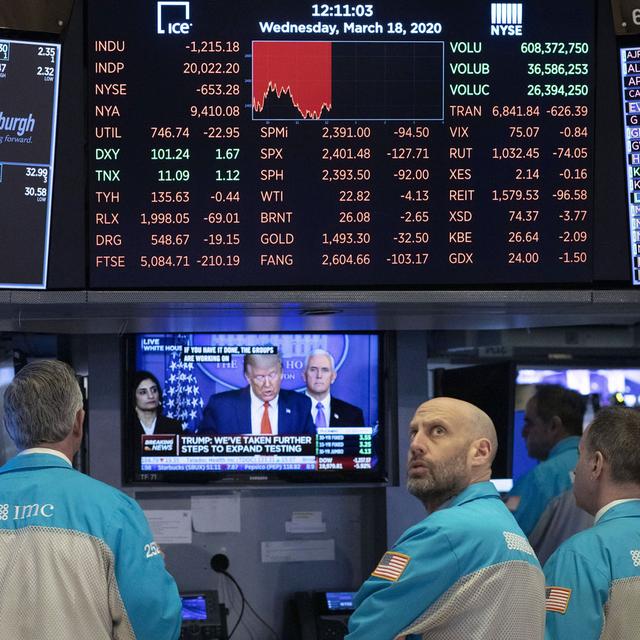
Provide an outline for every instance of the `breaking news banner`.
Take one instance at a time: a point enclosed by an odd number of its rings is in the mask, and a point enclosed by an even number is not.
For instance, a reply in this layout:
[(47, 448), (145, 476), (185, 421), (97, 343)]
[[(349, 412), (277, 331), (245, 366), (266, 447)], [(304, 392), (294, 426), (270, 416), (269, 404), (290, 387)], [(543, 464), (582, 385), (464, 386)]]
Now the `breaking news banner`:
[(144, 456), (198, 456), (202, 457), (228, 455), (238, 456), (275, 455), (307, 455), (314, 456), (316, 452), (314, 436), (246, 435), (240, 434), (215, 436), (183, 435), (179, 436), (171, 435), (142, 435), (142, 450)]

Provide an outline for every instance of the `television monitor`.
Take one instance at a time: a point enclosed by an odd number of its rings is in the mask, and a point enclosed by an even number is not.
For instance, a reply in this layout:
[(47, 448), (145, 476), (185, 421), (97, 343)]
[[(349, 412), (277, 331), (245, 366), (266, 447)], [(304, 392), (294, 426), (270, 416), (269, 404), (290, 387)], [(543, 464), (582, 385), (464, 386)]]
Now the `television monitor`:
[(434, 395), (451, 397), (466, 401), (482, 409), (492, 420), (496, 429), (498, 440), (498, 450), (492, 466), (492, 481), (498, 490), (502, 492), (510, 491), (512, 484), (513, 409), (514, 367), (510, 361), (492, 364), (451, 368), (439, 368), (434, 371)]
[(521, 476), (538, 463), (528, 456), (522, 434), (526, 401), (535, 393), (535, 384), (557, 384), (574, 390), (587, 398), (587, 410), (585, 414), (584, 427), (588, 425), (594, 413), (601, 407), (613, 405), (640, 406), (640, 367), (607, 365), (609, 366), (569, 364), (563, 366), (533, 365), (520, 364), (516, 369), (516, 393), (515, 398), (513, 450), (513, 476), (514, 480)]
[(600, 407), (615, 404), (635, 407), (640, 406), (640, 367), (607, 365), (587, 365), (570, 364), (559, 366), (506, 362), (434, 370), (434, 395), (455, 397), (472, 403), (484, 410), (494, 420), (499, 442), (498, 453), (493, 466), (492, 481), (500, 491), (507, 492), (512, 488), (513, 482), (533, 468), (539, 461), (529, 457), (522, 434), (526, 404), (538, 384), (557, 384), (575, 390), (587, 398), (587, 409), (584, 420), (584, 427), (589, 423), (593, 415)]
[(47, 283), (52, 202), (61, 44), (0, 38), (0, 288), (43, 289)]
[[(165, 482), (197, 483), (222, 481), (241, 482), (381, 482), (386, 479), (385, 439), (389, 426), (384, 414), (382, 385), (384, 336), (380, 333), (150, 333), (130, 335), (126, 341), (123, 441), (125, 481), (136, 483)], [(325, 409), (318, 410), (317, 399), (325, 397)]]

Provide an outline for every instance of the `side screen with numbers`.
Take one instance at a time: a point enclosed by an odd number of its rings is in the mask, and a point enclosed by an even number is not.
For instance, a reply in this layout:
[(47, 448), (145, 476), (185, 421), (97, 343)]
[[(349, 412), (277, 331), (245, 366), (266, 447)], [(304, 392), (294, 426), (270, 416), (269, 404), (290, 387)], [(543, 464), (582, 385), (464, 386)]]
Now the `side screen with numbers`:
[(56, 44), (0, 39), (0, 287), (45, 288), (47, 281), (48, 254), (53, 178), (59, 70), (60, 46)]

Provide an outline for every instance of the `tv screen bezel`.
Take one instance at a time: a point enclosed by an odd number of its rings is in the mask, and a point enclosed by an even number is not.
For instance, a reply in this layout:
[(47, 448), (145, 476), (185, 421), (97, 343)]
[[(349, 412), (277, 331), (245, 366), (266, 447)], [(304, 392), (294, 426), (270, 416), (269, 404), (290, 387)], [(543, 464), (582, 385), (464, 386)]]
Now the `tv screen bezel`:
[[(227, 485), (250, 487), (306, 485), (319, 485), (388, 486), (391, 480), (390, 460), (394, 449), (393, 438), (397, 431), (397, 420), (389, 408), (394, 404), (395, 393), (393, 385), (395, 366), (395, 352), (392, 332), (380, 331), (346, 330), (342, 331), (332, 330), (270, 331), (194, 330), (190, 331), (143, 331), (124, 335), (122, 342), (122, 401), (121, 412), (122, 479), (124, 486)], [(127, 418), (132, 408), (129, 390), (133, 373), (137, 370), (136, 363), (136, 340), (142, 335), (187, 335), (203, 334), (220, 335), (228, 334), (335, 335), (359, 335), (378, 336), (378, 420), (382, 427), (378, 443), (379, 461), (375, 470), (308, 471), (223, 471), (219, 472), (169, 471), (146, 473), (140, 472), (135, 457), (135, 449)]]

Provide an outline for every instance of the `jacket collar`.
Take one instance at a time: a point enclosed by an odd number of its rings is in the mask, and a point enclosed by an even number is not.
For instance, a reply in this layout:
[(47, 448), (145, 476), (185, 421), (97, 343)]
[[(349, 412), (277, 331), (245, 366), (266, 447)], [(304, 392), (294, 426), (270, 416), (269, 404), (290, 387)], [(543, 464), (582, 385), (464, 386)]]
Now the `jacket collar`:
[(436, 512), (448, 508), (461, 505), (465, 503), (484, 498), (500, 498), (499, 494), (494, 485), (489, 481), (485, 481), (471, 484), (460, 493), (450, 499), (441, 506)]
[(42, 468), (60, 468), (72, 470), (73, 468), (68, 462), (55, 455), (47, 453), (35, 453), (26, 455), (17, 455), (0, 468), (0, 474), (15, 471)]
[(631, 517), (640, 517), (640, 499), (635, 500), (629, 500), (615, 505), (608, 509), (597, 521), (595, 525), (596, 526), (608, 521), (620, 518)]

